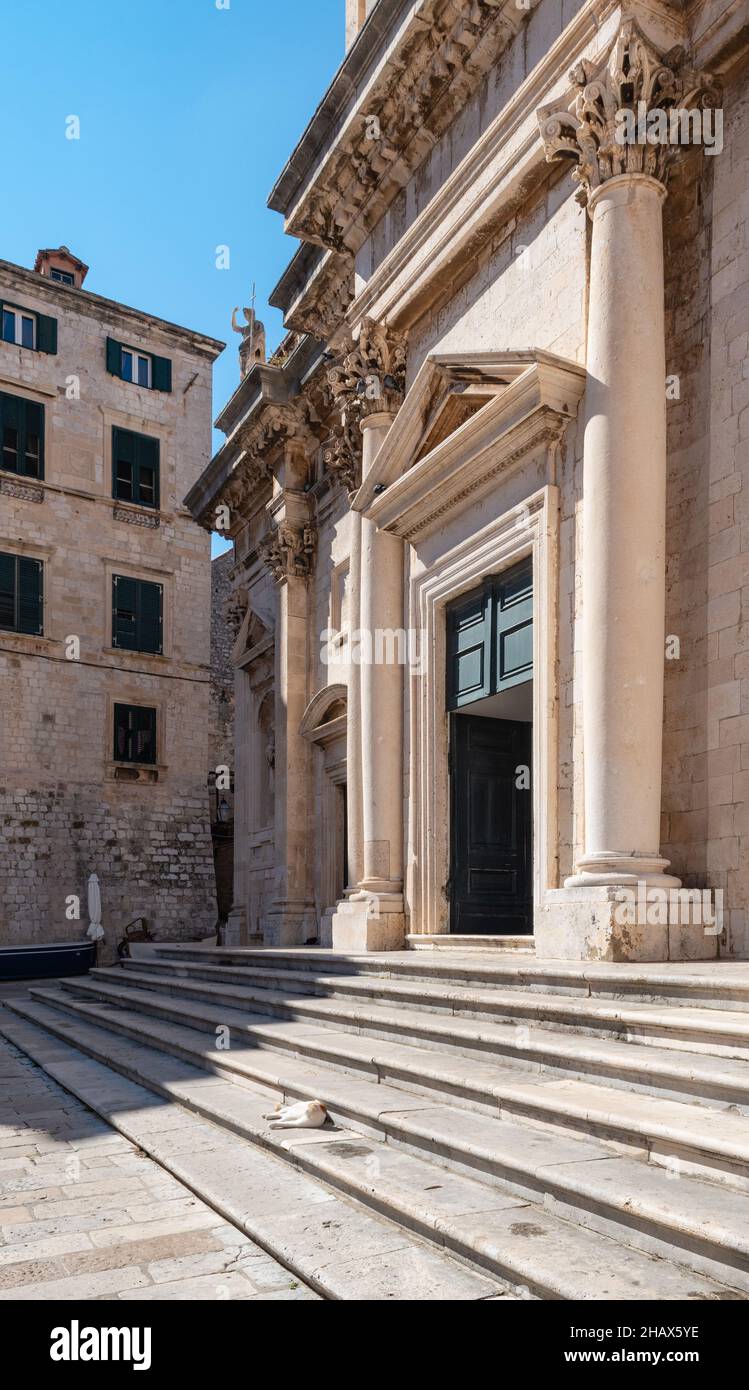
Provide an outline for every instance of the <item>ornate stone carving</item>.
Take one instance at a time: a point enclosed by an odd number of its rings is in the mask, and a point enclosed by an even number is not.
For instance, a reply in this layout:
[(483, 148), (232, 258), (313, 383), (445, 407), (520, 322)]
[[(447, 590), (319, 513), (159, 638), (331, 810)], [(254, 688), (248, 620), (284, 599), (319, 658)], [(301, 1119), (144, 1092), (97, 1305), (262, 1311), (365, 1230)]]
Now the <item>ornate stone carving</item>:
[(678, 46), (662, 56), (641, 30), (635, 19), (625, 19), (606, 61), (598, 69), (586, 61), (579, 62), (569, 75), (578, 92), (568, 110), (552, 105), (539, 109), (537, 116), (548, 161), (570, 157), (576, 164), (572, 177), (580, 186), (576, 198), (585, 206), (594, 190), (612, 177), (626, 173), (644, 173), (666, 183), (669, 168), (680, 147), (666, 139), (656, 141), (646, 135), (646, 119), (654, 112), (668, 113), (677, 109), (682, 111), (713, 106), (719, 97), (715, 80), (710, 74), (697, 72), (687, 65), (685, 50)]
[(160, 528), (160, 516), (156, 513), (137, 510), (115, 506), (113, 510), (113, 517), (115, 521), (123, 522), (134, 525), (154, 529)]
[(248, 594), (246, 588), (237, 588), (230, 593), (226, 601), (225, 612), (226, 621), (232, 635), (233, 640), (236, 641), (248, 607)]
[(360, 420), (366, 416), (381, 411), (397, 413), (405, 393), (405, 379), (407, 355), (407, 340), (405, 335), (393, 331), (369, 318), (365, 318), (362, 322), (358, 343), (343, 357), (341, 363), (328, 371), (328, 382), (331, 394), (345, 422), (353, 423), (356, 416)]
[(433, 145), (454, 119), (521, 24), (525, 12), (500, 0), (422, 0), (405, 26), (393, 53), (368, 91), (358, 119), (349, 122), (321, 172), (295, 212), (288, 228), (293, 234), (342, 252), (346, 246), (355, 252)]
[(290, 577), (308, 578), (311, 573), (317, 538), (315, 528), (309, 523), (296, 525), (284, 520), (278, 527), (270, 531), (258, 544), (258, 552), (277, 582), (282, 582)]
[(44, 491), (43, 487), (22, 481), (17, 481), (7, 478), (0, 478), (0, 493), (17, 499), (38, 503), (44, 502)]
[(354, 425), (342, 422), (334, 431), (323, 451), (323, 463), (326, 469), (335, 475), (348, 492), (354, 492), (359, 486), (361, 475), (361, 436), (358, 424)]

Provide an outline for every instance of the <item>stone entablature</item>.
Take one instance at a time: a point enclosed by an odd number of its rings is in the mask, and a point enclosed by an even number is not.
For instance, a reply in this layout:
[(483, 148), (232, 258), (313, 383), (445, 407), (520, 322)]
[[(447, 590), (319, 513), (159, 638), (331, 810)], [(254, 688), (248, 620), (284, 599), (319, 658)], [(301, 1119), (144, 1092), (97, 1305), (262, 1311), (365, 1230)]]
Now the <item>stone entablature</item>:
[[(333, 249), (357, 251), (441, 132), (447, 128), (528, 15), (511, 0), (416, 0), (405, 23), (395, 27), (384, 56), (380, 59), (381, 35), (372, 29), (373, 68), (338, 121), (325, 144), (322, 162), (313, 159), (311, 143), (321, 133), (310, 130), (308, 152), (303, 141), (292, 162), (295, 169), (306, 162), (317, 167), (307, 183), (294, 186), (291, 175), (283, 176), (270, 196), (270, 206), (286, 214), (286, 228), (291, 234)], [(389, 6), (395, 21), (402, 6)]]

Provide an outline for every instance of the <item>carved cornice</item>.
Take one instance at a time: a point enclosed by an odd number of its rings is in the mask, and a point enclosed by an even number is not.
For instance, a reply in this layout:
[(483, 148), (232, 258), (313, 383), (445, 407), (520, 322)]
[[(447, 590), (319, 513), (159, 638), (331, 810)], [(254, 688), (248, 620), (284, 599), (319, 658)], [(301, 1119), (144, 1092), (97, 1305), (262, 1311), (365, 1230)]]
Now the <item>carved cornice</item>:
[(528, 14), (512, 0), (424, 0), (415, 9), (398, 42), (330, 151), (325, 163), (287, 220), (287, 230), (301, 238), (342, 252), (345, 248), (355, 252), (436, 142), (466, 104), (485, 72), (495, 63)]
[(710, 107), (718, 100), (717, 83), (709, 73), (698, 72), (688, 65), (684, 48), (678, 46), (661, 55), (633, 18), (625, 19), (607, 58), (598, 68), (583, 59), (569, 75), (578, 92), (569, 107), (545, 106), (536, 113), (548, 162), (567, 157), (576, 163), (572, 178), (579, 186), (577, 199), (585, 206), (594, 190), (611, 178), (626, 173), (643, 173), (666, 183), (670, 167), (681, 146), (666, 139), (647, 139), (645, 122), (651, 113), (662, 112), (667, 121), (668, 111)]
[(330, 257), (309, 281), (285, 316), (285, 323), (292, 329), (309, 333), (320, 342), (329, 343), (345, 322), (346, 314), (355, 296), (354, 258), (348, 253), (342, 254), (331, 253)]
[(268, 568), (276, 581), (280, 583), (292, 577), (310, 578), (317, 541), (316, 531), (312, 523), (293, 523), (284, 519), (276, 528), (272, 528), (258, 543), (258, 552), (262, 561)]
[(303, 397), (286, 403), (267, 405), (254, 423), (242, 431), (240, 438), (243, 446), (257, 462), (262, 459), (280, 444), (293, 442), (310, 451), (315, 451), (320, 444), (319, 423), (316, 413)]

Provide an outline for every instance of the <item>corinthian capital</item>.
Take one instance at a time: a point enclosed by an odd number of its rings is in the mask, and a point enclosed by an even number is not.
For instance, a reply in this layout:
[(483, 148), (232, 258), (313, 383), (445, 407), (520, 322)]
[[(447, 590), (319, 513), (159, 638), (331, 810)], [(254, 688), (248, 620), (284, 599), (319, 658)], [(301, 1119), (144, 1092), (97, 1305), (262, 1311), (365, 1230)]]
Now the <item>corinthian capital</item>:
[(314, 527), (310, 524), (296, 524), (284, 520), (258, 543), (258, 550), (261, 558), (279, 583), (291, 577), (308, 578), (311, 573), (317, 538)]
[(406, 337), (366, 317), (362, 323), (358, 341), (337, 366), (328, 371), (329, 388), (344, 420), (350, 423), (380, 411), (396, 413), (402, 402), (405, 391), (405, 378), (407, 354), (407, 342)]
[(719, 100), (718, 84), (709, 73), (697, 72), (688, 65), (684, 49), (677, 47), (662, 55), (644, 34), (635, 19), (624, 20), (607, 59), (598, 67), (582, 60), (569, 75), (578, 92), (568, 108), (551, 105), (538, 109), (537, 117), (548, 161), (570, 157), (576, 164), (572, 177), (580, 185), (577, 198), (584, 206), (595, 189), (613, 177), (626, 173), (644, 173), (666, 183), (670, 166), (681, 144), (696, 142), (687, 113), (707, 110)]

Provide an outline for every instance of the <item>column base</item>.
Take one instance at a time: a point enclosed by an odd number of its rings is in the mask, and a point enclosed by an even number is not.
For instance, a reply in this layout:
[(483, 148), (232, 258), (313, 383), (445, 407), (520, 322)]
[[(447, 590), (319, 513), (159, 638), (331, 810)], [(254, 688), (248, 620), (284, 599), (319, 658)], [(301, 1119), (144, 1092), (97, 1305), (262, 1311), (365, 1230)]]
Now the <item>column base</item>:
[(670, 861), (656, 855), (619, 855), (607, 852), (583, 856), (577, 862), (577, 872), (565, 881), (565, 887), (572, 888), (595, 886), (620, 886), (637, 887), (641, 882), (651, 886), (667, 889), (680, 887), (681, 880), (665, 873)]
[(335, 950), (351, 953), (399, 951), (405, 949), (406, 923), (402, 895), (384, 895), (380, 898), (360, 892), (356, 895), (341, 901), (330, 915), (330, 943)]
[(713, 890), (683, 890), (677, 881), (662, 874), (657, 885), (641, 880), (637, 883), (589, 884), (570, 879), (564, 888), (548, 891), (536, 910), (535, 937), (537, 958), (577, 961), (646, 962), (713, 959), (717, 957), (721, 926)]

